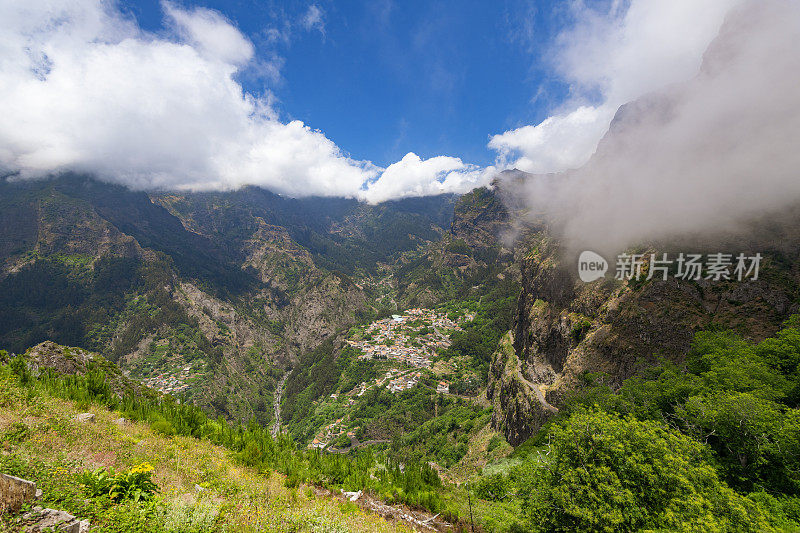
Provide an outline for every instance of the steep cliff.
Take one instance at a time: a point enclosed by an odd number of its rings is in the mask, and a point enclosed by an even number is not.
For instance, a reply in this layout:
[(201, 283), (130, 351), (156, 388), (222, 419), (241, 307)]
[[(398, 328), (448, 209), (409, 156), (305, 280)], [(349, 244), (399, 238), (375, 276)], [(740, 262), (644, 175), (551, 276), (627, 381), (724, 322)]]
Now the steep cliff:
[[(800, 237), (782, 230), (779, 236), (767, 230), (768, 224), (760, 224), (756, 234), (751, 233), (749, 239), (737, 239), (738, 245), (721, 237), (713, 239), (718, 248), (701, 248), (695, 240), (691, 250), (709, 253), (742, 251), (763, 254), (758, 280), (686, 280), (674, 278), (645, 280), (647, 265), (641, 280), (614, 280), (614, 261), (606, 278), (589, 283), (579, 281), (577, 261), (544, 229), (523, 246), (528, 250), (520, 265), (522, 286), (514, 329), (496, 354), (490, 369), (489, 397), (495, 401), (494, 426), (503, 430), (510, 442), (517, 444), (529, 437), (553, 411), (547, 403), (558, 406), (568, 392), (580, 386), (585, 373), (603, 373), (612, 385), (617, 385), (639, 371), (663, 359), (679, 362), (690, 346), (694, 333), (702, 329), (719, 328), (731, 329), (749, 339), (758, 341), (774, 333), (782, 322), (798, 309), (798, 284), (800, 277)], [(665, 248), (637, 250), (647, 256), (651, 253), (661, 254)], [(539, 389), (545, 401), (535, 401), (538, 393), (524, 392)]]

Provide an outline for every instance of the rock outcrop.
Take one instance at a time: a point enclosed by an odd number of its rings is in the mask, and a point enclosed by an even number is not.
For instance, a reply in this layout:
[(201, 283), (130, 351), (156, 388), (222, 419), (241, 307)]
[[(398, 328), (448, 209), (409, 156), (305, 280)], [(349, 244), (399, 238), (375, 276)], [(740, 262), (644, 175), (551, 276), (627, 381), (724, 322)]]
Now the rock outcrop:
[(34, 500), (37, 496), (36, 483), (6, 474), (0, 473), (0, 514), (4, 511), (15, 512), (19, 511), (24, 505)]
[(56, 531), (66, 533), (84, 533), (88, 532), (90, 528), (90, 524), (89, 520), (81, 520), (66, 512), (37, 506), (22, 516), (22, 521), (25, 525), (25, 531), (35, 532)]
[(108, 385), (113, 393), (120, 397), (124, 396), (128, 392), (134, 392), (141, 395), (156, 395), (155, 391), (149, 390), (138, 382), (125, 376), (114, 363), (110, 362), (100, 355), (80, 348), (63, 346), (50, 341), (45, 341), (29, 349), (24, 355), (26, 363), (33, 374), (37, 375), (48, 370), (65, 375), (84, 375), (93, 370), (102, 372)]
[(750, 340), (758, 341), (774, 333), (785, 319), (797, 310), (800, 255), (800, 239), (794, 253), (786, 252), (786, 242), (780, 242), (781, 251), (770, 245), (769, 237), (762, 241), (763, 258), (759, 280), (713, 282), (708, 280), (687, 281), (670, 277), (666, 280), (619, 281), (607, 278), (586, 284), (577, 279), (577, 266), (563, 256), (563, 249), (543, 231), (528, 246), (529, 252), (521, 263), (522, 286), (514, 329), (498, 350), (490, 367), (488, 396), (495, 403), (494, 426), (505, 434), (510, 443), (518, 444), (533, 434), (553, 412), (547, 405), (558, 407), (568, 392), (581, 386), (584, 373), (603, 373), (613, 387), (641, 370), (665, 359), (679, 363), (690, 348), (694, 334), (699, 330), (720, 327), (736, 331)]

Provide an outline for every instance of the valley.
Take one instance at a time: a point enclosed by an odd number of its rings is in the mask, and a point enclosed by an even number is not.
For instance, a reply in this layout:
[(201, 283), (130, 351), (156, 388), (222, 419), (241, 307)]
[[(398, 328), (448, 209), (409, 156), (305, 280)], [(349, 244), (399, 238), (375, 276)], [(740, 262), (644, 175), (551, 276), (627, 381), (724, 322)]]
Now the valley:
[[(252, 187), (230, 193), (141, 194), (72, 174), (36, 183), (0, 183), (0, 201), (30, 208), (6, 229), (0, 274), (0, 345), (9, 352), (0, 363), (16, 388), (60, 396), (82, 407), (111, 408), (117, 418), (133, 418), (159, 434), (211, 441), (228, 449), (237, 463), (261, 472), (279, 471), (286, 487), (306, 486), (325, 494), (362, 493), (372, 508), (407, 516), (437, 517), (437, 527), (466, 527), (466, 519), (485, 531), (517, 531), (537, 527), (543, 507), (563, 506), (562, 485), (582, 490), (583, 484), (565, 481), (574, 470), (550, 470), (585, 458), (581, 455), (597, 433), (624, 443), (624, 456), (613, 460), (637, 473), (640, 465), (625, 461), (637, 452), (652, 454), (659, 465), (680, 463), (679, 475), (695, 481), (677, 484), (726, 511), (706, 517), (725, 531), (738, 508), (747, 508), (756, 531), (778, 530), (793, 522), (797, 485), (796, 456), (799, 233), (795, 209), (779, 214), (783, 223), (755, 222), (746, 241), (763, 255), (759, 280), (599, 280), (588, 284), (575, 279), (568, 253), (554, 227), (526, 218), (511, 192), (519, 181), (536, 178), (518, 172), (500, 175), (492, 188), (481, 188), (459, 197), (446, 196), (372, 206), (342, 199), (291, 200)], [(694, 509), (671, 510), (688, 492), (655, 488), (665, 499), (650, 505), (649, 520), (674, 526), (673, 514), (694, 524), (704, 520)], [(698, 440), (699, 431), (738, 439), (743, 451), (732, 456), (723, 439)], [(133, 396), (114, 397), (105, 383), (126, 383)], [(741, 237), (719, 238), (714, 246), (734, 251)], [(0, 432), (24, 431), (11, 426), (15, 414), (0, 420)], [(748, 421), (729, 425), (726, 417), (748, 412)], [(68, 463), (76, 476), (94, 464)], [(27, 448), (9, 439), (6, 451)], [(569, 520), (551, 513), (549, 525)], [(663, 468), (656, 479), (672, 475), (673, 467)], [(707, 418), (710, 410), (726, 414), (721, 418)]]
[[(0, 336), (11, 353), (0, 357), (0, 376), (31, 394), (54, 395), (86, 408), (113, 410), (110, 416), (135, 420), (159, 436), (205, 440), (227, 449), (237, 463), (260, 472), (278, 471), (289, 491), (304, 484), (312, 493), (335, 499), (343, 491), (354, 497), (361, 491), (365, 508), (404, 517), (407, 525), (432, 528), (471, 527), (485, 531), (520, 531), (537, 523), (540, 506), (560, 502), (563, 480), (542, 473), (577, 460), (596, 430), (624, 443), (625, 457), (643, 451), (668, 465), (659, 476), (672, 475), (676, 460), (688, 480), (711, 472), (702, 483), (715, 489), (693, 489), (725, 510), (710, 519), (728, 525), (735, 508), (747, 508), (759, 532), (791, 523), (797, 449), (793, 429), (797, 410), (796, 250), (792, 254), (772, 243), (800, 243), (799, 233), (784, 233), (779, 239), (761, 231), (763, 263), (760, 280), (708, 282), (603, 280), (588, 285), (575, 280), (550, 229), (532, 224), (520, 228), (508, 249), (498, 237), (519, 219), (502, 181), (456, 199), (439, 199), (453, 214), (436, 221), (406, 206), (378, 207), (332, 202), (310, 219), (306, 209), (258, 191), (239, 192), (237, 200), (219, 195), (130, 197), (131, 193), (86, 181), (80, 190), (92, 193), (67, 199), (65, 182), (3, 187), (49, 206), (44, 215), (65, 221), (65, 226), (42, 223), (24, 231), (39, 236), (4, 258)], [(66, 221), (107, 216), (129, 232), (115, 237), (126, 247), (81, 247), (81, 261), (61, 250), (73, 250), (87, 236), (54, 227), (70, 228)], [(752, 441), (746, 428), (703, 417), (709, 408), (752, 415), (765, 436)], [(162, 217), (174, 240), (150, 233), (150, 225), (102, 207), (127, 202), (145, 217)], [(744, 466), (722, 443), (695, 441), (696, 427), (738, 439), (747, 450)], [(650, 516), (670, 525), (670, 511), (662, 511), (686, 498), (686, 492), (667, 492)], [(362, 234), (415, 230), (385, 249), (362, 240)], [(0, 432), (30, 432), (11, 425), (16, 415), (0, 413)], [(21, 441), (7, 440), (4, 449), (28, 454), (41, 452)], [(699, 460), (694, 446), (707, 446), (717, 467)], [(95, 464), (92, 461), (62, 465), (76, 476)], [(123, 384), (133, 395), (115, 396), (105, 383)], [(781, 500), (760, 493), (760, 486), (785, 494)], [(690, 509), (678, 512), (685, 520), (700, 520)], [(34, 472), (33, 462), (15, 466), (18, 472)], [(676, 420), (676, 428), (663, 429), (660, 420)], [(49, 338), (80, 348), (63, 348)], [(109, 523), (105, 515), (93, 515), (100, 523)], [(552, 524), (566, 519), (551, 514)]]
[[(361, 362), (364, 368), (369, 368), (368, 375), (376, 377), (368, 381), (362, 381), (351, 388), (349, 382), (334, 390), (329, 397), (319, 399), (314, 412), (337, 418), (328, 421), (314, 436), (308, 447), (331, 450), (339, 452), (352, 441), (358, 446), (357, 434), (365, 434), (352, 412), (354, 405), (370, 390), (382, 388), (392, 394), (401, 393), (419, 386), (431, 389), (437, 394), (449, 394), (449, 382), (439, 379), (444, 371), (441, 364), (438, 371), (430, 370), (437, 355), (451, 346), (450, 337), (451, 333), (464, 330), (459, 324), (471, 321), (475, 316), (467, 311), (459, 313), (420, 308), (412, 308), (405, 312), (372, 322), (366, 325), (351, 328), (345, 340), (346, 344), (355, 351), (355, 366)], [(389, 442), (389, 439), (379, 439), (373, 443)], [(335, 442), (339, 447), (330, 448)]]
[(0, 0), (0, 432), (0, 533), (412, 533), (800, 533), (800, 58), (800, 3), (796, 0), (691, 0), (432, 2), (41, 0)]

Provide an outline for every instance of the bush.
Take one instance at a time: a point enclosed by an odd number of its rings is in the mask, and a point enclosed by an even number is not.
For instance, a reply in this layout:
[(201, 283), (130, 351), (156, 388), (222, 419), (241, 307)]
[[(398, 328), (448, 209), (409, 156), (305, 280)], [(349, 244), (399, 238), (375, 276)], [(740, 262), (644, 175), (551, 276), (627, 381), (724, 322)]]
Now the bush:
[(509, 485), (508, 481), (503, 474), (498, 473), (481, 478), (475, 487), (475, 494), (482, 499), (492, 501), (502, 501), (508, 498), (509, 492)]
[(703, 445), (678, 432), (654, 422), (616, 417), (596, 409), (578, 410), (551, 431), (552, 454), (545, 459), (529, 459), (522, 467), (520, 488), (524, 497), (523, 508), (532, 529), (546, 531), (633, 531), (637, 530), (764, 531), (767, 527), (762, 511), (753, 501), (734, 492), (719, 479), (713, 467), (703, 460), (708, 451)]
[(24, 385), (29, 383), (31, 376), (27, 364), (24, 359), (23, 355), (19, 355), (11, 360), (9, 366), (11, 371), (19, 377), (20, 383)]
[(172, 426), (167, 420), (163, 419), (159, 419), (151, 424), (151, 429), (155, 432), (161, 434), (165, 436), (171, 436), (175, 434), (174, 428)]

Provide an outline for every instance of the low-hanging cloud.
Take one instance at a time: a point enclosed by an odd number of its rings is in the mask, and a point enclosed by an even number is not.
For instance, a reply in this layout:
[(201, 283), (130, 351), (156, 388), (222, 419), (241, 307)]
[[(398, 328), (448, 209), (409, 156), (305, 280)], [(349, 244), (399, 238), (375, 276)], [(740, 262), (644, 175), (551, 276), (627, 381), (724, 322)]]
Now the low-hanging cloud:
[(552, 73), (569, 87), (569, 97), (546, 119), (539, 124), (523, 126), (492, 137), (488, 146), (498, 153), (498, 165), (535, 173), (549, 173), (578, 168), (589, 160), (606, 131), (619, 106), (668, 84), (687, 80), (697, 72), (703, 52), (717, 34), (726, 14), (743, 0), (633, 0), (629, 2), (613, 2), (605, 9), (591, 7), (583, 2), (568, 3), (574, 21), (559, 34), (551, 49), (544, 54), (545, 62), (549, 60)]
[[(259, 95), (247, 93), (235, 78), (249, 67), (269, 69), (255, 60), (253, 45), (233, 24), (216, 11), (202, 8), (185, 9), (164, 1), (165, 30), (157, 35), (144, 31), (112, 3), (99, 0), (75, 0), (68, 2), (33, 1), (0, 3), (0, 143), (0, 171), (15, 174), (18, 179), (44, 176), (64, 170), (86, 171), (102, 179), (141, 189), (223, 190), (256, 184), (290, 196), (327, 195), (356, 197), (374, 201), (439, 191), (462, 192), (474, 185), (475, 169), (451, 157), (444, 176), (439, 163), (412, 158), (401, 165), (406, 171), (389, 173), (397, 182), (387, 187), (384, 169), (368, 161), (353, 158), (322, 133), (297, 120), (285, 122), (279, 119), (269, 92)], [(321, 10), (310, 23), (321, 30)]]
[(643, 241), (667, 239), (682, 235), (731, 230), (753, 218), (800, 202), (800, 47), (800, 4), (791, 0), (754, 0), (731, 10), (718, 35), (706, 51), (699, 73), (688, 81), (643, 97), (623, 109), (591, 160), (577, 171), (530, 178), (515, 192), (524, 198), (532, 212), (546, 215), (557, 223), (571, 248), (616, 251)]
[(483, 168), (466, 164), (459, 158), (444, 156), (438, 156), (423, 160), (415, 153), (409, 153), (399, 161), (386, 168), (378, 179), (368, 184), (362, 192), (362, 197), (371, 202), (378, 202), (394, 198), (434, 195), (456, 191), (465, 192), (489, 182), (497, 171), (494, 167)]

